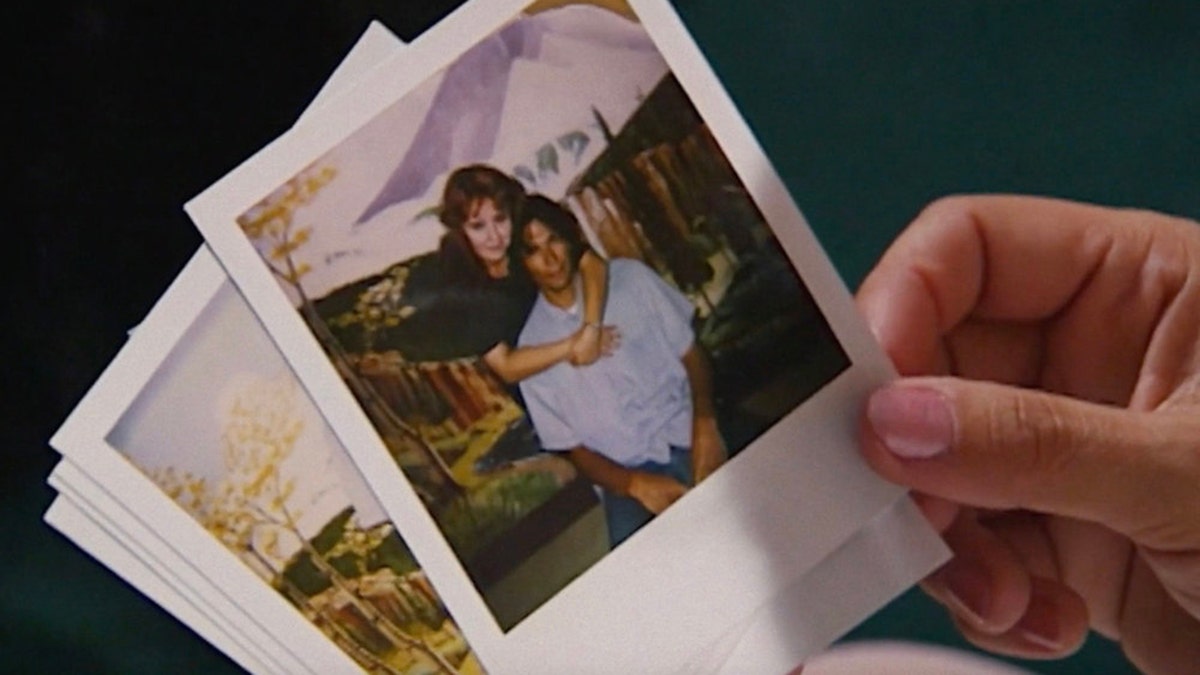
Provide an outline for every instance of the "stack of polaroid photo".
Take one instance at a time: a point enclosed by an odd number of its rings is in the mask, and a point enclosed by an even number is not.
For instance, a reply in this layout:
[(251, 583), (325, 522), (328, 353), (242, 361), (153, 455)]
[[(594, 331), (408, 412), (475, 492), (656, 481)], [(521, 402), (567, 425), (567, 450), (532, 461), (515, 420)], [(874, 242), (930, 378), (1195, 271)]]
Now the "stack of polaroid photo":
[(946, 552), (903, 492), (873, 477), (854, 448), (865, 393), (894, 376), (798, 209), (667, 0), (472, 0), (408, 46), (376, 24), (368, 30), (297, 125), (185, 206), (207, 240), (50, 443), (65, 457), (49, 478), (59, 493), (45, 520), (250, 671), (257, 673), (783, 673), (796, 667), (945, 560)]

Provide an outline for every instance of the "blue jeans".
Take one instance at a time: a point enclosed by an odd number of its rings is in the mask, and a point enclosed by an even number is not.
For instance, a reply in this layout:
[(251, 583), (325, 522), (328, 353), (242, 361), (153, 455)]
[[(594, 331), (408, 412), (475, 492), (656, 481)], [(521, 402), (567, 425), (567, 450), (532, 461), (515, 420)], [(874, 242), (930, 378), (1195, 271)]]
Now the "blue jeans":
[[(624, 540), (652, 519), (654, 514), (646, 509), (634, 498), (621, 496), (606, 490), (602, 490), (602, 497), (609, 534), (610, 545), (613, 549)], [(687, 486), (692, 486), (692, 473), (690, 449), (672, 446), (670, 453), (670, 462), (666, 464), (649, 462), (629, 467), (629, 469), (671, 477)]]

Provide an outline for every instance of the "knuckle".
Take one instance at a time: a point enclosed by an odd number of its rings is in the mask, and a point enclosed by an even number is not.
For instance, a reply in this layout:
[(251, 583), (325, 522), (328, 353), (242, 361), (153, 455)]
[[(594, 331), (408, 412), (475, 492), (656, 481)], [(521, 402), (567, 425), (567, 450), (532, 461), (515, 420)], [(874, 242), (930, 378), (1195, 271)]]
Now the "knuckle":
[(974, 198), (966, 194), (948, 194), (937, 198), (930, 202), (923, 208), (922, 215), (949, 216), (967, 214), (970, 210)]
[(990, 447), (1000, 450), (995, 459), (1007, 465), (995, 475), (1007, 476), (1012, 483), (1008, 492), (1021, 502), (1026, 503), (1047, 485), (1059, 484), (1059, 476), (1070, 470), (1074, 449), (1079, 441), (1079, 425), (1062, 407), (1046, 397), (1037, 395), (1016, 395), (989, 409), (985, 441)]
[(938, 198), (926, 205), (921, 211), (915, 220), (919, 222), (937, 224), (941, 226), (962, 227), (970, 225), (973, 220), (973, 210), (977, 199), (968, 195), (946, 195)]

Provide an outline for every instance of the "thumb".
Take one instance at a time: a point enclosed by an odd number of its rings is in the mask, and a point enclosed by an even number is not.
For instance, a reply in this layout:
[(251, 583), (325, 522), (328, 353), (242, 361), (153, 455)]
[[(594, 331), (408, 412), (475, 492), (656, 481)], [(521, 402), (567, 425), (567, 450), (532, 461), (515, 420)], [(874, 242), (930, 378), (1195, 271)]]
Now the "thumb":
[(1042, 392), (996, 384), (948, 378), (911, 378), (893, 383), (875, 392), (868, 401), (862, 434), (865, 459), (886, 478), (919, 491), (971, 506), (998, 509), (1020, 508), (1101, 523), (1145, 545), (1174, 549), (1196, 534), (1178, 531), (1200, 511), (1200, 450), (1200, 417), (1194, 410), (1175, 413), (1139, 413)]

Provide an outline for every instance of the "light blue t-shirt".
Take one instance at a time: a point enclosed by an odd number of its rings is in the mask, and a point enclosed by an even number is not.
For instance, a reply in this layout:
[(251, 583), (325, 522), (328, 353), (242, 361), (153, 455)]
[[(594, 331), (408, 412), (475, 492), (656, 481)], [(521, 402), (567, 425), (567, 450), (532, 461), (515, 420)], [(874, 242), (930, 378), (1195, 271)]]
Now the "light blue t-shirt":
[[(627, 467), (650, 461), (668, 463), (671, 446), (690, 447), (692, 429), (692, 403), (690, 386), (681, 359), (695, 342), (691, 324), (694, 308), (688, 299), (637, 260), (619, 258), (609, 261), (605, 324), (617, 326), (621, 335), (620, 344), (615, 353), (583, 368), (563, 362), (519, 383), (533, 424), (545, 449), (565, 452), (581, 445)], [(540, 294), (520, 335), (518, 345), (537, 345), (567, 337), (579, 328), (582, 293), (577, 293), (577, 304), (568, 310), (555, 307)]]

